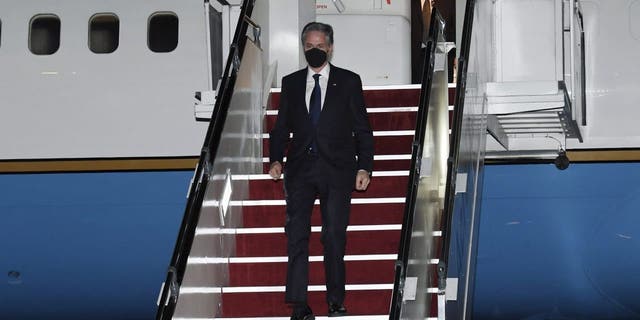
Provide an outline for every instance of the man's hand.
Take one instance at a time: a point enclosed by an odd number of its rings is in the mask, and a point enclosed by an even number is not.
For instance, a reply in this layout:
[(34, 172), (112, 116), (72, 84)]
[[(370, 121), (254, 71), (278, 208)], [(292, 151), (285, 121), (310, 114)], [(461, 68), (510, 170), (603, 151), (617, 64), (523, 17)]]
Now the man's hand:
[(368, 171), (360, 169), (362, 170), (358, 170), (356, 178), (355, 186), (355, 190), (362, 191), (366, 190), (370, 182), (370, 175)]
[(274, 161), (270, 166), (269, 175), (274, 179), (272, 180), (277, 180), (281, 178), (282, 172), (282, 166), (279, 161)]

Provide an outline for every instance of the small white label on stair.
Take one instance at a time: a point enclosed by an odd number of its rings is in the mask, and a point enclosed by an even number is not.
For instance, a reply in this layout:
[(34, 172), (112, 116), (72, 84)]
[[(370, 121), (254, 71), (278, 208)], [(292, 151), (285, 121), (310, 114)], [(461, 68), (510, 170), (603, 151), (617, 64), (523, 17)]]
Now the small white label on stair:
[(446, 66), (445, 62), (446, 62), (447, 55), (443, 53), (436, 53), (435, 58), (434, 67), (434, 71), (444, 71), (444, 70)]
[(403, 301), (412, 301), (416, 299), (416, 295), (418, 278), (416, 277), (406, 277), (404, 287)]
[(457, 299), (458, 283), (458, 278), (447, 278), (446, 282), (446, 286), (445, 293), (447, 302), (448, 301), (456, 301)]
[(458, 173), (456, 178), (456, 182), (455, 193), (457, 194), (466, 192), (467, 182), (467, 173)]
[(431, 176), (432, 172), (433, 161), (431, 157), (423, 157), (421, 160), (420, 177), (422, 178)]

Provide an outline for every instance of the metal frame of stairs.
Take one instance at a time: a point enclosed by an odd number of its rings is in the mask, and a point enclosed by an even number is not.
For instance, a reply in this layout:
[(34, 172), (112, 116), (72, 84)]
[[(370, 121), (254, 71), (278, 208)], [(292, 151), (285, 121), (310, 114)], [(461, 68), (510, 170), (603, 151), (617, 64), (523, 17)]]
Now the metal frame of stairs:
[[(262, 141), (260, 149), (268, 151), (266, 135), (277, 111), (267, 111), (263, 134), (245, 136), (226, 132), (227, 117), (252, 117), (250, 113), (234, 112), (232, 100), (235, 82), (241, 67), (247, 32), (252, 24), (249, 17), (254, 0), (244, 2), (232, 49), (218, 95), (200, 161), (195, 173), (179, 237), (166, 280), (160, 293), (157, 319), (287, 319), (289, 312), (284, 302), (284, 271), (286, 267), (284, 224), (284, 198), (281, 182), (274, 182), (266, 175), (227, 169), (224, 175), (224, 166), (238, 165), (233, 160), (250, 162), (256, 160), (220, 153), (222, 137)], [(347, 307), (352, 315), (344, 319), (388, 319), (394, 284), (394, 266), (398, 264), (399, 258), (396, 250), (399, 246), (401, 224), (409, 175), (427, 173), (426, 159), (418, 166), (411, 162), (410, 154), (415, 146), (414, 130), (416, 123), (426, 121), (426, 115), (418, 116), (418, 106), (429, 100), (423, 94), (432, 84), (422, 84), (422, 94), (418, 85), (365, 88), (365, 99), (374, 131), (376, 153), (372, 183), (367, 192), (354, 192), (351, 222), (348, 232), (347, 251)], [(318, 238), (318, 213), (316, 208), (312, 218), (310, 304), (322, 320), (326, 314), (320, 248)], [(444, 107), (439, 120), (448, 139), (450, 89), (446, 81), (439, 88)], [(202, 277), (208, 282), (198, 283), (188, 273), (211, 273), (212, 269), (217, 274)], [(429, 296), (443, 294), (434, 283), (426, 292)], [(176, 308), (185, 297), (189, 297), (189, 310)], [(269, 99), (273, 107), (278, 105), (278, 93), (275, 89)], [(427, 232), (426, 237), (440, 239), (442, 232)], [(429, 258), (428, 269), (434, 269), (438, 258)], [(445, 179), (441, 179), (436, 193), (443, 194)], [(221, 249), (220, 253), (203, 247), (208, 243)], [(434, 68), (437, 61), (432, 56), (427, 66)], [(247, 185), (246, 192), (235, 188), (239, 185)], [(446, 167), (446, 156), (438, 165)], [(194, 304), (192, 300), (203, 300), (202, 305)], [(212, 223), (219, 212), (218, 223)], [(261, 163), (266, 160), (262, 154)]]

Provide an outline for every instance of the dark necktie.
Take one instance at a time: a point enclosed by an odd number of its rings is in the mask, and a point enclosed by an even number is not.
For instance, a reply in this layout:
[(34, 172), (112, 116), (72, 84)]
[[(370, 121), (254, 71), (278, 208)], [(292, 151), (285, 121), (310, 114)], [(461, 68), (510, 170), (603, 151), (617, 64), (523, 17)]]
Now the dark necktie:
[(321, 89), (319, 84), (319, 80), (320, 74), (314, 74), (313, 77), (315, 81), (315, 84), (311, 94), (309, 105), (309, 111), (310, 119), (313, 125), (314, 133), (313, 139), (311, 147), (311, 151), (315, 153), (317, 150), (316, 140), (315, 133), (320, 115), (321, 109)]
[(321, 89), (319, 84), (319, 80), (320, 74), (314, 74), (313, 77), (315, 81), (315, 84), (310, 98), (309, 109), (310, 118), (314, 126), (317, 126), (321, 110)]

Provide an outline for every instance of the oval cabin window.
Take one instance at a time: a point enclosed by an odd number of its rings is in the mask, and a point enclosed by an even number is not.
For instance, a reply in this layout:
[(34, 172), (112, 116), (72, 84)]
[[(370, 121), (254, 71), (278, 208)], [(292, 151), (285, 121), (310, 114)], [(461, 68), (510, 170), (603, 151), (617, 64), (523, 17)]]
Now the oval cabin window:
[(153, 13), (149, 19), (148, 26), (148, 46), (151, 51), (163, 53), (164, 52), (170, 52), (176, 49), (178, 42), (178, 18), (176, 14), (172, 13)]
[(119, 44), (119, 20), (117, 15), (108, 13), (110, 14), (97, 14), (91, 17), (89, 24), (89, 47), (92, 52), (100, 54), (111, 53), (117, 49)]
[(38, 55), (50, 55), (55, 53), (59, 49), (60, 43), (61, 22), (59, 18), (52, 14), (41, 14), (33, 17), (30, 24), (29, 35), (29, 48), (32, 53)]

